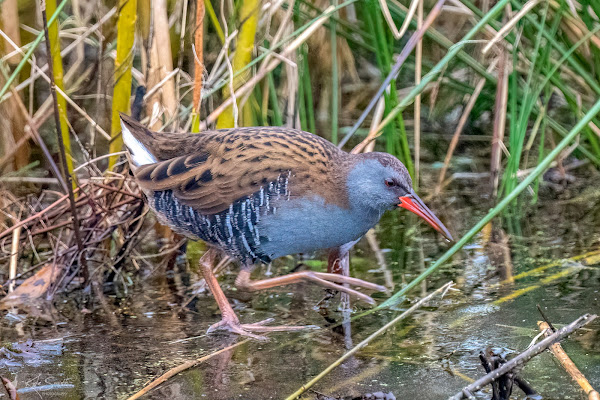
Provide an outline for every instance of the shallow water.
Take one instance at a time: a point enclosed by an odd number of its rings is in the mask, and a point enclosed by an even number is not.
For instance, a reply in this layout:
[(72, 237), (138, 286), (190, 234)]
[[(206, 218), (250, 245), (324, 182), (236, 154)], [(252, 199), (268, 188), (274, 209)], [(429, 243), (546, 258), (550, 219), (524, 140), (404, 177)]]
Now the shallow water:
[[(445, 399), (468, 384), (464, 377), (477, 378), (484, 374), (477, 355), (488, 346), (510, 353), (522, 351), (538, 333), (536, 322), (541, 318), (535, 306), (539, 304), (554, 324), (561, 326), (587, 312), (600, 313), (600, 193), (589, 185), (574, 186), (562, 195), (544, 187), (540, 206), (521, 205), (521, 214), (503, 220), (505, 237), (496, 229), (491, 234), (484, 232), (410, 296), (411, 300), (452, 280), (458, 289), (397, 325), (321, 380), (313, 389), (330, 396), (357, 396), (371, 392), (391, 392), (399, 399)], [(56, 325), (24, 324), (7, 315), (2, 325), (2, 376), (17, 378), (22, 399), (126, 398), (168, 369), (241, 341), (238, 337), (225, 334), (205, 336), (206, 327), (220, 319), (212, 297), (204, 294), (184, 307), (189, 295), (188, 274), (158, 271), (131, 287), (128, 296), (108, 296), (109, 308), (82, 314), (77, 307), (77, 298), (69, 299), (60, 307)], [(304, 283), (249, 296), (231, 288), (236, 272), (234, 267), (220, 279), (243, 322), (255, 322), (272, 316), (277, 324), (321, 326), (321, 330), (271, 334), (269, 343), (250, 341), (179, 374), (145, 397), (155, 399), (281, 399), (288, 396), (356, 344), (397, 315), (398, 311), (387, 311), (368, 315), (341, 328), (329, 329), (330, 323), (343, 321), (335, 301), (324, 316), (314, 307), (324, 294), (322, 289)], [(396, 287), (410, 280), (445, 251), (449, 246), (427, 226), (396, 211), (387, 215), (375, 232), (388, 273)], [(439, 201), (430, 202), (432, 208), (457, 237), (465, 232), (483, 216), (490, 205), (473, 182), (459, 183)], [(545, 399), (582, 399), (582, 394), (547, 352), (528, 363), (521, 373)], [(600, 386), (600, 322), (596, 321), (564, 342), (564, 348), (597, 390)], [(364, 239), (352, 255), (352, 276), (383, 284), (387, 283), (377, 257)], [(297, 263), (290, 258), (276, 262), (269, 271), (275, 274), (288, 273)], [(309, 262), (314, 269), (323, 268), (323, 262)], [(518, 278), (512, 283), (503, 282), (508, 275)], [(303, 398), (314, 399), (317, 395), (309, 391)], [(384, 294), (373, 295), (379, 302), (386, 298)], [(264, 277), (268, 270), (263, 266), (259, 275)], [(354, 302), (355, 313), (363, 308)]]

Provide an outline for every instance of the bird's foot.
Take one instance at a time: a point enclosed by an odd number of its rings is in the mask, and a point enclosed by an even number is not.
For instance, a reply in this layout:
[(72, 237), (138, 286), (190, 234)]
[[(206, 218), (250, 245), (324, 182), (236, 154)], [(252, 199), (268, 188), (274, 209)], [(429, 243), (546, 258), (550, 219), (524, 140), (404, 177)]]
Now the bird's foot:
[(241, 335), (264, 341), (268, 340), (267, 336), (257, 335), (251, 332), (260, 332), (264, 333), (286, 331), (295, 331), (309, 329), (318, 329), (318, 327), (314, 325), (298, 326), (287, 326), (283, 325), (279, 326), (264, 326), (275, 319), (270, 318), (251, 324), (240, 324), (240, 323), (236, 316), (235, 318), (224, 318), (218, 323), (211, 325), (207, 331), (209, 333), (219, 330), (224, 330)]

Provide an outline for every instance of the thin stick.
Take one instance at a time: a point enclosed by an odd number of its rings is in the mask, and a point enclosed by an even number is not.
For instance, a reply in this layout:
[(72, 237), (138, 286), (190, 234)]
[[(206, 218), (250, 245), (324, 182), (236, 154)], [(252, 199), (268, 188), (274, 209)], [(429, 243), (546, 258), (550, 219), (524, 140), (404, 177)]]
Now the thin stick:
[[(550, 346), (550, 350), (565, 370), (587, 395), (589, 400), (600, 400), (600, 395), (591, 385), (584, 375), (580, 371), (563, 349), (560, 343), (556, 343)], [(551, 335), (552, 330), (548, 322), (538, 321), (538, 327), (547, 337)]]
[[(414, 175), (413, 179), (415, 190), (418, 190), (419, 185), (420, 165), (420, 152), (421, 130), (421, 93), (415, 97), (414, 110)], [(422, 72), (422, 38), (416, 43), (415, 56), (415, 86), (420, 83)], [(417, 0), (412, 0), (418, 2), (417, 17), (417, 30), (421, 30), (423, 23), (423, 1)], [(407, 25), (413, 19), (407, 17), (404, 24)]]
[(565, 338), (578, 329), (592, 322), (598, 315), (585, 314), (556, 332), (550, 335), (535, 345), (531, 347), (497, 369), (493, 371), (469, 385), (465, 387), (462, 391), (449, 398), (449, 400), (459, 400), (465, 398), (470, 398), (474, 392), (478, 391), (488, 384), (514, 369), (523, 365), (535, 356), (540, 354), (554, 344)]
[(60, 118), (58, 106), (58, 101), (54, 79), (52, 54), (51, 50), (46, 13), (46, 5), (45, 0), (40, 0), (40, 7), (42, 16), (48, 60), (48, 64), (50, 83), (50, 87), (53, 100), (56, 129), (61, 158), (61, 162), (66, 183), (73, 223), (73, 228), (76, 242), (79, 253), (83, 274), (84, 282), (88, 282), (89, 274), (86, 258), (84, 256), (84, 250), (80, 232), (76, 206), (74, 197), (74, 193), (72, 185), (72, 178), (69, 172), (67, 164), (65, 147), (62, 134), (60, 122)]
[(250, 341), (250, 339), (245, 339), (233, 345), (229, 346), (203, 357), (199, 358), (195, 360), (188, 361), (178, 366), (171, 369), (156, 379), (146, 386), (144, 388), (128, 398), (127, 400), (134, 400), (139, 398), (150, 391), (166, 381), (172, 377), (183, 371), (193, 367), (215, 356), (239, 346), (246, 343)]
[(330, 365), (318, 375), (310, 381), (305, 384), (299, 389), (291, 395), (286, 398), (286, 400), (293, 400), (297, 398), (321, 379), (347, 359), (369, 344), (372, 340), (376, 338), (386, 331), (391, 327), (407, 317), (422, 306), (429, 302), (434, 296), (440, 293), (444, 293), (453, 286), (453, 282), (449, 282), (444, 285), (433, 292), (416, 303), (414, 305), (372, 334)]
[(15, 284), (14, 280), (17, 274), (17, 266), (19, 249), (21, 226), (13, 231), (13, 232), (10, 261), (9, 274), (9, 279), (11, 282), (9, 285), (9, 292), (13, 292)]

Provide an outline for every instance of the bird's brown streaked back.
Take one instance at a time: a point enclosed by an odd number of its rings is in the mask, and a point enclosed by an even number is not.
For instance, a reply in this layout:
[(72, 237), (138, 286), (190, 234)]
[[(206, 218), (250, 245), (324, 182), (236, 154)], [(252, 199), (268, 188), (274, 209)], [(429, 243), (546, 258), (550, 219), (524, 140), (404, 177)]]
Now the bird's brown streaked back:
[(290, 176), (291, 198), (314, 193), (324, 198), (326, 202), (346, 207), (348, 200), (344, 184), (346, 178), (339, 175), (352, 157), (316, 135), (293, 129), (273, 127), (261, 127), (206, 131), (199, 134), (183, 133), (162, 133), (150, 131), (129, 117), (122, 115), (122, 119), (133, 136), (143, 144), (160, 162), (140, 166), (134, 173), (141, 187), (147, 191), (172, 190), (174, 194), (183, 204), (191, 206), (202, 214), (216, 214), (226, 209), (236, 201), (255, 193), (281, 176)]

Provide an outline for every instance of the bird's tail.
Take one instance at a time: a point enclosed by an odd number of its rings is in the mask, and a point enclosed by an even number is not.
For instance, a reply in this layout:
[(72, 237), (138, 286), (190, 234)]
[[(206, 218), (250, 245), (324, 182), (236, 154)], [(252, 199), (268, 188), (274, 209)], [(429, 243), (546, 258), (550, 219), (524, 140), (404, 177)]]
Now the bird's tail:
[(142, 143), (150, 131), (145, 128), (131, 117), (121, 113), (120, 116), (123, 141), (130, 154), (130, 161), (136, 166), (138, 166), (155, 163), (159, 160), (150, 152), (146, 146)]

